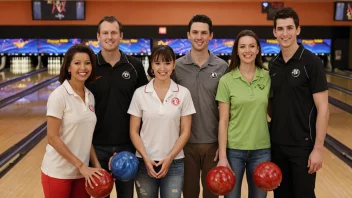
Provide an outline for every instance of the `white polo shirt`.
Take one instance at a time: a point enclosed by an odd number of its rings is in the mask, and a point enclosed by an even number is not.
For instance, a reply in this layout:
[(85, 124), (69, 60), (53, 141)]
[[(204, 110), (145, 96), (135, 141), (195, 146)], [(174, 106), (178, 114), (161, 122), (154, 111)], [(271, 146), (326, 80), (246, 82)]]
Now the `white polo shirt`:
[[(180, 121), (182, 116), (186, 116), (195, 113), (195, 109), (193, 103), (189, 90), (186, 88), (177, 84), (171, 80), (170, 87), (162, 103), (156, 93), (153, 86), (154, 80), (153, 78), (148, 84), (137, 89), (134, 94), (128, 111), (129, 114), (142, 118), (142, 126), (140, 135), (145, 147), (148, 156), (153, 160), (158, 161), (168, 156), (180, 135)], [(184, 158), (184, 153), (182, 149), (179, 154), (174, 158), (177, 159)], [(142, 156), (136, 151), (137, 158)]]
[[(90, 150), (92, 143), (93, 132), (96, 124), (96, 116), (94, 112), (94, 107), (95, 103), (93, 94), (86, 88), (84, 88), (85, 92), (85, 101), (83, 101), (81, 97), (75, 93), (68, 81), (66, 80), (63, 84), (54, 90), (49, 96), (47, 104), (47, 116), (52, 116), (61, 119), (61, 124), (59, 134), (62, 140), (73, 154), (81, 160), (87, 167), (90, 159)], [(42, 164), (41, 169), (43, 173), (51, 177), (62, 179), (75, 179), (83, 177), (79, 171), (79, 169), (62, 157), (52, 146), (48, 144), (46, 150)]]

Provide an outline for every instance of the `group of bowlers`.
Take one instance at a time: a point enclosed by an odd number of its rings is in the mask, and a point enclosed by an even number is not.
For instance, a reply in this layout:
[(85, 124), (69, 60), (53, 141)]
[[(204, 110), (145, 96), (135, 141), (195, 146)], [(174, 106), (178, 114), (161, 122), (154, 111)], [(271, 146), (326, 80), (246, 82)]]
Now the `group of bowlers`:
[(48, 143), (42, 164), (42, 183), (45, 197), (89, 197), (85, 190), (85, 186), (89, 185), (93, 187), (97, 185), (94, 178), (99, 177), (101, 169), (109, 170), (109, 162), (114, 154), (123, 151), (135, 153), (140, 162), (138, 173), (135, 179), (130, 181), (115, 181), (118, 198), (133, 198), (134, 186), (139, 197), (156, 198), (160, 192), (161, 198), (195, 198), (200, 196), (200, 180), (202, 184), (202, 198), (218, 197), (210, 192), (205, 182), (208, 171), (217, 166), (225, 166), (231, 168), (236, 176), (236, 186), (225, 198), (241, 198), (241, 182), (246, 171), (249, 197), (259, 198), (267, 196), (267, 192), (260, 189), (253, 183), (253, 173), (256, 166), (263, 161), (272, 161), (279, 166), (283, 174), (283, 179), (280, 186), (274, 190), (274, 197), (290, 198), (308, 198), (315, 197), (315, 188), (316, 172), (322, 168), (322, 154), (329, 116), (328, 101), (328, 89), (322, 61), (296, 41), (301, 30), (297, 13), (292, 8), (286, 7), (279, 10), (274, 17), (273, 33), (280, 45), (281, 51), (269, 64), (269, 71), (262, 67), (260, 42), (256, 34), (249, 30), (243, 30), (236, 37), (229, 66), (225, 61), (208, 51), (208, 42), (213, 38), (212, 23), (211, 19), (204, 15), (196, 15), (189, 22), (187, 35), (193, 47), (186, 55), (177, 59), (172, 49), (166, 45), (153, 48), (148, 73), (151, 80), (147, 78), (141, 61), (119, 50), (119, 43), (123, 36), (122, 24), (114, 16), (106, 16), (98, 24), (97, 36), (102, 48), (96, 56), (89, 47), (80, 44), (71, 47), (65, 55), (59, 78), (61, 85), (50, 94), (47, 106), (47, 133)]

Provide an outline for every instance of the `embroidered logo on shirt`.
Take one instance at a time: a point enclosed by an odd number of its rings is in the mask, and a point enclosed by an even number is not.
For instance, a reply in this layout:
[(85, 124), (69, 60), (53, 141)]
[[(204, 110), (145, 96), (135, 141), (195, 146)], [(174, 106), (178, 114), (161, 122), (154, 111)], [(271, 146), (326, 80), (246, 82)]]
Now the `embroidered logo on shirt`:
[(89, 105), (89, 109), (93, 112), (95, 112), (94, 106), (93, 105)]
[(263, 90), (265, 87), (266, 86), (262, 84), (258, 84), (256, 85), (260, 88), (259, 89)]
[(291, 73), (293, 77), (298, 77), (300, 74), (300, 70), (298, 69), (293, 69)]
[(215, 72), (212, 72), (211, 74), (211, 78), (216, 79), (218, 76), (219, 75)]
[(128, 71), (124, 71), (122, 74), (122, 77), (125, 79), (129, 79), (130, 77), (130, 73)]
[(176, 97), (175, 97), (171, 99), (171, 102), (174, 106), (178, 106), (180, 103), (180, 99)]

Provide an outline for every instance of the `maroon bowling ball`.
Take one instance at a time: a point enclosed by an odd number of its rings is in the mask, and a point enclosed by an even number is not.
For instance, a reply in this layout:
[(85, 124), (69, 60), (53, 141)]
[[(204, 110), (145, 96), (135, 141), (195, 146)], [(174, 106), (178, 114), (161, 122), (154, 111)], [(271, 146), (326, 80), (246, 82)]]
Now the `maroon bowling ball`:
[(209, 171), (206, 178), (206, 182), (208, 187), (211, 192), (217, 195), (225, 195), (232, 191), (233, 187), (234, 189), (235, 183), (236, 181), (235, 176), (231, 169), (228, 168), (223, 166), (219, 166), (215, 167)]
[(93, 178), (98, 185), (99, 186), (94, 186), (94, 189), (92, 189), (87, 183), (86, 189), (87, 193), (94, 198), (104, 198), (110, 194), (113, 188), (114, 182), (114, 181), (111, 175), (105, 170), (101, 171), (100, 171), (103, 175), (98, 178), (94, 176), (93, 177)]
[(280, 184), (282, 180), (282, 174), (281, 170), (275, 163), (271, 162), (265, 162), (261, 163), (255, 168), (253, 177), (254, 181), (254, 183), (261, 189), (267, 191), (271, 191), (278, 187)]

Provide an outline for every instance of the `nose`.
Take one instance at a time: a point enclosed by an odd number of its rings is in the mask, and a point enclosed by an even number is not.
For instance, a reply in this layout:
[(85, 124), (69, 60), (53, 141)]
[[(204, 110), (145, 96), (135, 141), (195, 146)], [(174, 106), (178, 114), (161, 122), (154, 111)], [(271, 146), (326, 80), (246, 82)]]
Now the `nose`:
[(285, 28), (284, 27), (283, 34), (285, 36), (288, 34), (288, 30)]
[(249, 46), (246, 46), (245, 48), (245, 52), (249, 52), (250, 50), (249, 51)]

